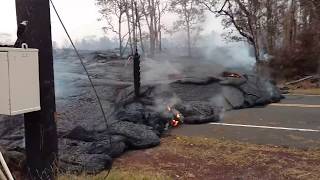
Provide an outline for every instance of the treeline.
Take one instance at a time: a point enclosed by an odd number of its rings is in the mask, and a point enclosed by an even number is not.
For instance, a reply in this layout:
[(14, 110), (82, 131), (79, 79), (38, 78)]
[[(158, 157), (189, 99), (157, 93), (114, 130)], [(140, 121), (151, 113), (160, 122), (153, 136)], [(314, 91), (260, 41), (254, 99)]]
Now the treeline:
[(319, 72), (320, 50), (320, 0), (234, 0), (208, 1), (204, 0), (204, 5), (212, 12), (223, 17), (223, 23), (226, 28), (230, 28), (236, 30), (236, 35), (230, 32), (229, 38), (237, 41), (244, 40), (251, 44), (254, 50), (257, 63), (262, 61), (268, 59), (273, 70), (274, 75), (290, 78)]
[[(132, 52), (134, 51), (134, 43), (138, 41), (138, 46), (146, 53), (151, 56), (162, 50), (162, 37), (164, 33), (185, 32), (187, 41), (187, 52), (190, 56), (194, 37), (198, 35), (202, 31), (201, 23), (205, 21), (205, 12), (208, 11), (223, 19), (222, 23), (228, 32), (224, 34), (228, 40), (237, 41), (246, 41), (251, 45), (254, 53), (257, 64), (264, 64), (266, 59), (278, 75), (284, 75), (284, 77), (291, 77), (295, 75), (304, 75), (317, 72), (319, 70), (320, 26), (320, 0), (96, 0), (97, 4), (100, 8), (100, 12), (102, 16), (101, 20), (106, 21), (105, 31), (117, 34), (119, 42), (119, 47), (121, 54), (127, 49)], [(163, 16), (170, 14), (175, 20), (171, 28), (166, 27), (163, 21)]]
[[(188, 55), (191, 55), (192, 41), (192, 36), (202, 30), (199, 24), (205, 20), (204, 11), (204, 6), (201, 6), (199, 1), (195, 0), (116, 0), (96, 0), (97, 6), (99, 6), (102, 17), (100, 20), (106, 22), (104, 29), (108, 33), (113, 32), (118, 38), (120, 52), (122, 56), (127, 49), (132, 53), (134, 50), (135, 42), (137, 42), (140, 49), (146, 54), (150, 56), (154, 56), (154, 54), (162, 51), (162, 41), (164, 33), (173, 33), (182, 31), (186, 32), (187, 45), (188, 49)], [(169, 14), (174, 16), (175, 22), (173, 22), (173, 28), (166, 27), (162, 17)]]

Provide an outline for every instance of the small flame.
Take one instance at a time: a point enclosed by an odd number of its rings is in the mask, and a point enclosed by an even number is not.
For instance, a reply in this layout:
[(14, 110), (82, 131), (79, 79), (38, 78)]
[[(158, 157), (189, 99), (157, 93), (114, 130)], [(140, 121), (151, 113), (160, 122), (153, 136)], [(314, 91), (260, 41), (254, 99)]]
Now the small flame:
[(179, 118), (180, 120), (181, 116), (179, 113), (175, 116), (177, 116), (177, 118)]
[(171, 125), (174, 127), (177, 127), (179, 125), (179, 121), (174, 119), (171, 121)]
[(182, 114), (175, 109), (168, 105), (167, 108), (168, 112), (172, 113), (173, 117), (174, 118), (170, 120), (170, 124), (172, 127), (176, 127), (183, 123), (183, 118)]
[(228, 77), (237, 78), (241, 78), (242, 76), (236, 73), (228, 72), (223, 72), (223, 77)]

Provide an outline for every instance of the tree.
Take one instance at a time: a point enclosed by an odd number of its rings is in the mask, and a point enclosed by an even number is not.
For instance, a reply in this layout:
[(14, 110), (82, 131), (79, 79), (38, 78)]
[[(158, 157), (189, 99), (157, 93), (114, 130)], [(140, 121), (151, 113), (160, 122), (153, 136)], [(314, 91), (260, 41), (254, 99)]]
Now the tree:
[[(100, 11), (99, 11), (102, 15), (107, 24), (104, 28), (105, 32), (109, 32), (110, 31), (114, 33), (118, 36), (119, 44), (120, 57), (122, 57), (124, 53), (125, 49), (124, 44), (125, 38), (129, 33), (130, 35), (130, 28), (128, 33), (123, 33), (122, 26), (122, 25), (125, 21), (124, 15), (127, 13), (127, 2), (124, 0), (95, 0), (97, 1), (97, 5), (100, 7)], [(116, 19), (116, 23), (114, 22)], [(128, 14), (127, 17), (128, 19)]]
[(176, 30), (182, 29), (186, 31), (187, 35), (188, 56), (191, 56), (191, 48), (192, 44), (191, 39), (191, 35), (193, 31), (200, 31), (201, 27), (196, 25), (198, 25), (203, 22), (204, 22), (205, 18), (204, 14), (204, 10), (197, 0), (172, 0), (170, 4), (170, 11), (175, 13), (177, 14), (179, 19), (175, 22), (174, 27), (175, 31)]
[[(259, 62), (260, 60), (260, 50), (261, 41), (260, 43), (261, 31), (261, 26), (260, 21), (261, 23), (262, 14), (260, 10), (262, 3), (258, 0), (226, 0), (222, 1), (216, 0), (211, 0), (207, 1), (201, 1), (207, 8), (210, 11), (214, 13), (218, 16), (224, 16), (223, 23), (224, 27), (232, 29), (229, 34), (229, 38), (236, 41), (246, 40), (250, 44), (253, 46), (255, 54), (256, 61)], [(233, 34), (232, 27), (236, 28), (237, 34)], [(216, 9), (219, 4), (223, 4), (220, 9)]]
[(161, 2), (160, 0), (156, 0), (156, 12), (155, 17), (156, 15), (155, 28), (157, 25), (156, 31), (157, 29), (156, 38), (156, 44), (159, 52), (163, 51), (162, 50), (162, 30), (164, 26), (162, 23), (162, 16), (164, 15), (168, 8), (168, 3), (166, 2)]
[(160, 1), (152, 0), (140, 0), (141, 9), (141, 13), (143, 14), (147, 27), (149, 31), (149, 46), (150, 56), (153, 57), (155, 53), (156, 46), (158, 38), (157, 23), (157, 12), (156, 14), (157, 8), (157, 4), (158, 6)]
[(277, 16), (273, 16), (275, 12), (273, 11), (277, 10), (275, 8), (276, 1), (274, 0), (266, 0), (266, 21), (266, 26), (265, 28), (267, 32), (266, 34), (267, 38), (267, 50), (269, 54), (273, 54), (275, 45), (276, 33), (276, 28)]

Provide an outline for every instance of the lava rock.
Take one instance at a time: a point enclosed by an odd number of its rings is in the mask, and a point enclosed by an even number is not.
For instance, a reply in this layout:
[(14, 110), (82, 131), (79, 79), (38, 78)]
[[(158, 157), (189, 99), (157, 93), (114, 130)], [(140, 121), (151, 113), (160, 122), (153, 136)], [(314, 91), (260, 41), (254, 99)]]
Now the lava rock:
[(256, 106), (262, 106), (270, 103), (277, 102), (284, 98), (281, 93), (278, 87), (269, 80), (258, 75), (253, 73), (242, 73), (236, 70), (235, 74), (239, 77), (225, 77), (219, 84), (223, 86), (222, 92), (225, 98), (232, 107), (232, 109), (248, 108)]
[(113, 124), (112, 124), (110, 128), (110, 133), (114, 135), (119, 135), (123, 136), (127, 138), (127, 144), (128, 144), (130, 148), (136, 149), (147, 148), (153, 147), (160, 144), (160, 139), (158, 135), (154, 132), (150, 126), (143, 125), (139, 124), (135, 124), (131, 122), (121, 121), (118, 122)]
[(96, 138), (94, 134), (94, 131), (88, 131), (82, 127), (80, 126), (78, 126), (73, 129), (66, 135), (63, 137), (66, 138), (76, 140), (88, 142), (91, 142), (96, 140)]
[(60, 155), (60, 167), (63, 171), (70, 172), (78, 172), (76, 173), (85, 172), (89, 174), (92, 174), (100, 172), (106, 169), (110, 169), (112, 165), (112, 159), (110, 156), (103, 154), (77, 154), (73, 155), (67, 154), (64, 154)]
[[(117, 120), (131, 122), (137, 124), (146, 125), (152, 127), (152, 129), (159, 137), (163, 132), (166, 124), (168, 120), (168, 118), (162, 114), (153, 109), (152, 106), (142, 104), (146, 104), (146, 99), (148, 98), (143, 98), (138, 102), (133, 102), (122, 107), (120, 107), (115, 116)], [(148, 102), (147, 104), (153, 104), (152, 102)]]
[(242, 107), (244, 103), (245, 99), (242, 91), (237, 88), (233, 86), (230, 86), (226, 85), (222, 87), (222, 94), (227, 103), (224, 106), (226, 110), (238, 109)]
[(134, 102), (127, 105), (122, 106), (124, 107), (120, 107), (116, 114), (117, 119), (121, 121), (126, 121), (134, 123), (142, 124), (144, 123), (145, 115), (145, 108), (142, 103), (136, 102)]
[(221, 107), (217, 107), (209, 103), (203, 102), (188, 102), (190, 103), (178, 104), (174, 107), (184, 116), (184, 123), (189, 124), (198, 124), (211, 122), (215, 122), (221, 120), (220, 118), (220, 114), (222, 110), (222, 108)]
[(247, 78), (248, 76), (247, 82), (239, 87), (239, 89), (243, 92), (245, 101), (242, 107), (243, 108), (265, 105), (271, 103), (280, 101), (283, 97), (279, 89), (269, 81), (265, 79), (255, 75), (248, 75)]

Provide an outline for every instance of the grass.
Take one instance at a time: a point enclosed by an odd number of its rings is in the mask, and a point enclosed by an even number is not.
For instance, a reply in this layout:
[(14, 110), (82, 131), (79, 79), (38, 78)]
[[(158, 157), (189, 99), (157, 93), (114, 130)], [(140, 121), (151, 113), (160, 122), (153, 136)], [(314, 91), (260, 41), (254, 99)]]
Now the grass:
[(107, 172), (103, 172), (99, 174), (95, 175), (89, 175), (85, 174), (79, 175), (75, 175), (69, 174), (60, 176), (57, 180), (107, 180), (156, 180), (168, 180), (172, 179), (170, 177), (157, 172), (150, 172), (142, 170), (131, 170), (125, 169), (127, 170), (122, 170), (117, 168), (113, 168), (109, 175), (107, 177)]
[[(235, 141), (192, 137), (181, 137), (171, 136), (162, 139), (161, 145), (156, 148), (129, 152), (116, 160), (108, 180), (159, 180), (182, 179), (256, 179), (289, 179), (316, 180), (320, 179), (320, 149), (312, 149), (306, 150), (265, 145), (261, 145), (245, 143)], [(102, 180), (107, 172), (102, 172), (101, 174), (90, 176), (86, 175), (78, 176), (67, 175), (60, 178), (62, 180), (92, 180)]]
[(320, 95), (320, 88), (315, 88), (313, 89), (300, 89), (290, 90), (289, 92), (293, 94), (299, 94), (314, 95)]

